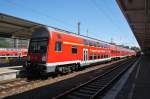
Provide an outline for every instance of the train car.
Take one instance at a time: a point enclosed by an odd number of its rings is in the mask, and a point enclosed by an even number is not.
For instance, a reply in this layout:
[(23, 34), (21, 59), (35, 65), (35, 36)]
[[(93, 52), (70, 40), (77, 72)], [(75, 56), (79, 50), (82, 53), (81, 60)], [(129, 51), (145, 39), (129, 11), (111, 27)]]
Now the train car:
[(23, 48), (22, 49), (10, 48), (0, 48), (0, 58), (4, 57), (4, 58), (8, 57), (7, 58), (11, 57), (9, 58), (18, 57), (23, 57), (27, 56), (27, 49)]
[(40, 73), (41, 74), (51, 73), (58, 72), (65, 72), (75, 70), (81, 67), (83, 67), (92, 64), (102, 62), (106, 62), (111, 61), (112, 58), (120, 57), (118, 53), (117, 46), (98, 40), (91, 38), (75, 34), (69, 32), (56, 29), (52, 28), (42, 27), (38, 27), (40, 28), (36, 28), (32, 33), (32, 36), (30, 41), (27, 59), (26, 68), (27, 70), (31, 71), (35, 71)]
[(9, 63), (13, 61), (17, 61), (17, 58), (20, 58), (21, 59), (26, 57), (27, 55), (27, 49), (23, 48), (22, 49), (10, 48), (0, 48), (0, 63)]

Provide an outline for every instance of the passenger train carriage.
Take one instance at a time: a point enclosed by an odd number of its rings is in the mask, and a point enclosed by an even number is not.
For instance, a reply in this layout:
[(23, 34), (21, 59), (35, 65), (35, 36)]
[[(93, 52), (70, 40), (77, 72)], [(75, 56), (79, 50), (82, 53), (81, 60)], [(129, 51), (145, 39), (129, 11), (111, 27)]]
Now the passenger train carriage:
[(27, 69), (32, 71), (36, 71), (42, 74), (48, 73), (61, 72), (65, 72), (71, 70), (75, 70), (79, 68), (79, 67), (83, 67), (94, 63), (111, 61), (112, 59), (121, 58), (129, 56), (135, 55), (135, 52), (131, 50), (125, 49), (102, 41), (87, 37), (83, 36), (56, 29), (44, 27), (41, 27), (37, 28), (33, 31), (32, 36), (30, 42), (28, 53), (27, 63), (26, 67)]
[[(8, 64), (9, 62), (9, 65), (19, 65), (23, 63), (23, 61), (24, 63), (27, 55), (27, 49), (23, 48), (18, 49), (14, 48), (0, 48), (0, 63), (3, 65), (2, 63)], [(14, 63), (16, 64), (11, 64)]]
[(27, 49), (23, 48), (19, 49), (13, 48), (0, 48), (0, 58), (9, 58), (22, 57), (26, 57), (27, 55)]

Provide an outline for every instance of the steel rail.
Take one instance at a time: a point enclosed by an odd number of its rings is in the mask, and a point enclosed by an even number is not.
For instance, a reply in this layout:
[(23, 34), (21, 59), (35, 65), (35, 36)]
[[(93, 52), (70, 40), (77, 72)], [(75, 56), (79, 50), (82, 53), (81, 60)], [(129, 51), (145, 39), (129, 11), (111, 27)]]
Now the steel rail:
[[(110, 86), (111, 83), (116, 79), (131, 66), (134, 62), (133, 60), (129, 60), (129, 61), (123, 63), (113, 68), (106, 70), (106, 72), (96, 77), (89, 81), (78, 86), (66, 91), (65, 92), (60, 94), (58, 96), (51, 98), (54, 99), (93, 99), (100, 93), (109, 86)], [(120, 68), (124, 70), (122, 70), (118, 69), (121, 67), (123, 68)]]

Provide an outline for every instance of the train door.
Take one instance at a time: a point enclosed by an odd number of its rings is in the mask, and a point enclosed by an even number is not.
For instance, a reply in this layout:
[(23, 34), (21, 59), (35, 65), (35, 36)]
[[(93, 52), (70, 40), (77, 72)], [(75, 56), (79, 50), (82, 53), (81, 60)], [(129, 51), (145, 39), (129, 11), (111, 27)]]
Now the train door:
[(88, 59), (88, 49), (85, 49), (84, 47), (83, 52), (83, 60), (84, 64), (87, 64), (88, 62), (87, 63)]

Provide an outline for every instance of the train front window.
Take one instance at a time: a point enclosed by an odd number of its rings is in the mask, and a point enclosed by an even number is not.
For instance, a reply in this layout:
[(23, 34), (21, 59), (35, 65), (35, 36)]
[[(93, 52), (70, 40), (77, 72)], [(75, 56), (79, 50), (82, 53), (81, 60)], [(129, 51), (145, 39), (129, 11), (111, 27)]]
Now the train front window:
[(48, 41), (47, 39), (31, 39), (29, 50), (29, 52), (34, 53), (39, 53), (46, 54), (47, 51)]

